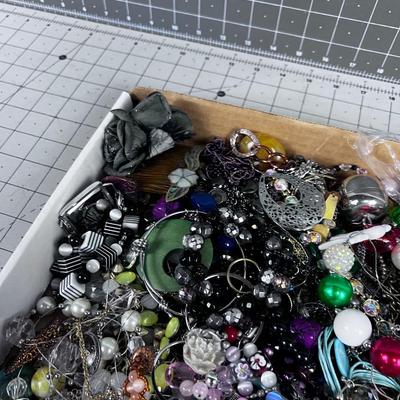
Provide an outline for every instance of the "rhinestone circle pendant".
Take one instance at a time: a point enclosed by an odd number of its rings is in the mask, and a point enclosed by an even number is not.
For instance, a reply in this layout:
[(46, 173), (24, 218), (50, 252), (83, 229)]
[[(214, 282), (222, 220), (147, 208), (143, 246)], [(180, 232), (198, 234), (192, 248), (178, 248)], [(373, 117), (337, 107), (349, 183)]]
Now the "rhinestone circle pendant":
[[(260, 201), (264, 210), (273, 221), (282, 227), (290, 230), (303, 231), (311, 228), (322, 220), (325, 210), (324, 194), (313, 184), (288, 174), (274, 172), (272, 175), (268, 174), (262, 174), (259, 183), (259, 193)], [(289, 183), (296, 195), (297, 202), (291, 201), (288, 204), (283, 201), (277, 201), (271, 192), (276, 191), (273, 183), (277, 181), (285, 181)]]

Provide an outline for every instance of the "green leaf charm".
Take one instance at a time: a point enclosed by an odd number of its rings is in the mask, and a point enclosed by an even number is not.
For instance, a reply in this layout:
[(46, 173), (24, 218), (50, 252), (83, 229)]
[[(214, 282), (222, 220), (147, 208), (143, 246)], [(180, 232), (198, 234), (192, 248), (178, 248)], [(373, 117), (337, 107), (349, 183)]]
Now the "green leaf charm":
[(182, 197), (188, 193), (189, 189), (189, 187), (180, 187), (173, 185), (168, 189), (168, 191), (166, 194), (166, 201), (169, 202), (170, 202)]

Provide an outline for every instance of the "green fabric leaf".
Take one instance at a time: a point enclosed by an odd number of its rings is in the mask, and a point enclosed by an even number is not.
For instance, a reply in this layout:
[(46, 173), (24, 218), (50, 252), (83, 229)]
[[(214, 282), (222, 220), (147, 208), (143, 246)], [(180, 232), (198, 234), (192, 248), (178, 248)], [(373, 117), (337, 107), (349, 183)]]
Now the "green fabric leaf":
[(174, 185), (169, 188), (167, 193), (166, 196), (166, 201), (169, 202), (173, 201), (182, 197), (188, 193), (190, 188), (189, 187), (183, 188), (182, 188)]

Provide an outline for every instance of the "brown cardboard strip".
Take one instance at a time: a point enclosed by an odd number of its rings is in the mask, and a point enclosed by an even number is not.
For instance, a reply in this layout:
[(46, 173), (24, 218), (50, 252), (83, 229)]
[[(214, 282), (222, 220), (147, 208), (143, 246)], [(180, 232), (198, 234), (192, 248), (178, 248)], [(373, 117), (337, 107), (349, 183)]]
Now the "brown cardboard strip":
[[(192, 119), (196, 136), (194, 140), (198, 142), (202, 142), (211, 137), (217, 136), (224, 137), (237, 128), (245, 128), (255, 131), (264, 132), (271, 136), (278, 138), (285, 146), (290, 155), (300, 154), (307, 158), (312, 159), (327, 166), (336, 165), (342, 163), (351, 163), (366, 168), (366, 164), (359, 158), (354, 148), (354, 144), (357, 138), (357, 133), (333, 127), (310, 123), (290, 118), (211, 101), (167, 91), (163, 91), (170, 104), (186, 112)], [(132, 91), (137, 97), (142, 98), (155, 90), (153, 89), (139, 87)], [(389, 155), (382, 145), (376, 149), (376, 156), (383, 161), (389, 161)], [(400, 158), (400, 144), (390, 141), (393, 150)]]

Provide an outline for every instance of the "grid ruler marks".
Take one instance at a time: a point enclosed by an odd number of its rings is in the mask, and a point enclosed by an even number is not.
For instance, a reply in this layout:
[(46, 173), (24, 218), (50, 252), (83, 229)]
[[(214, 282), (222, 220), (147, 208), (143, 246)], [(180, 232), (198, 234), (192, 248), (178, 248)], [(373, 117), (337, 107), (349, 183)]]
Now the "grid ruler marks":
[(137, 85), (163, 90), (171, 90), (204, 98), (352, 130), (373, 131), (379, 130), (393, 136), (400, 130), (399, 86), (390, 83), (264, 57), (130, 30), (4, 4), (0, 4), (0, 256), (0, 265), (4, 264), (56, 186), (122, 90), (129, 90)]
[(380, 79), (399, 81), (400, 37), (399, 33), (400, 3), (395, 0), (4, 0), (9, 3), (82, 19), (159, 34), (265, 56), (273, 57), (324, 68), (334, 68), (338, 71), (346, 70), (366, 77), (373, 76)]

